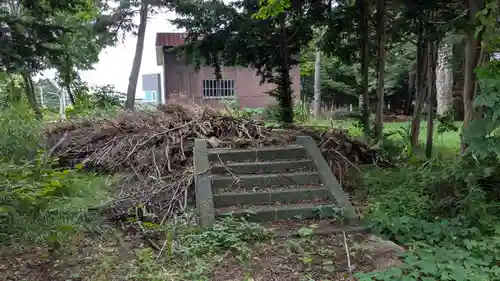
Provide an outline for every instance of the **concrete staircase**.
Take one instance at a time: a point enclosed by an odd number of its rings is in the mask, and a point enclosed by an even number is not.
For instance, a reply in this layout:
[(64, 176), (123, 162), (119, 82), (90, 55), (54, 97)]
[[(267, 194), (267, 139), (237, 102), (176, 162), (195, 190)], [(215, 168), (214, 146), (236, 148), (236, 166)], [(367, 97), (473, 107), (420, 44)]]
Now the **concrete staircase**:
[(248, 220), (260, 222), (292, 219), (331, 218), (340, 216), (348, 221), (355, 220), (357, 216), (345, 193), (331, 171), (316, 145), (310, 137), (305, 136), (297, 138), (297, 144), (284, 147), (268, 147), (252, 149), (207, 149), (205, 140), (195, 140), (195, 169), (196, 201), (200, 222), (203, 227), (210, 227), (216, 219), (229, 215), (236, 217), (244, 217)]

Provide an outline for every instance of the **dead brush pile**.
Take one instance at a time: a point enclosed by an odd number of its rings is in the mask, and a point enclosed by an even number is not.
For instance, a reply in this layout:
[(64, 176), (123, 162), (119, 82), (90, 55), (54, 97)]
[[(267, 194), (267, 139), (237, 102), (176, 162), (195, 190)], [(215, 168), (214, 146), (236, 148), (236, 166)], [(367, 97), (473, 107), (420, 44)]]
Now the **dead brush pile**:
[(123, 113), (114, 119), (94, 121), (84, 121), (55, 124), (48, 131), (48, 146), (53, 148), (53, 155), (58, 157), (61, 165), (68, 166), (83, 163), (87, 169), (108, 173), (123, 175), (122, 185), (117, 191), (116, 199), (105, 207), (111, 219), (123, 219), (130, 216), (143, 216), (147, 214), (157, 223), (184, 211), (188, 202), (192, 197), (193, 172), (192, 162), (194, 139), (205, 138), (211, 147), (227, 147), (242, 148), (260, 146), (276, 146), (294, 143), (297, 135), (304, 134), (311, 135), (338, 176), (350, 165), (379, 163), (377, 154), (362, 143), (353, 140), (343, 132), (337, 129), (323, 134), (310, 129), (294, 127), (277, 131), (251, 120), (240, 119), (222, 115), (210, 108), (188, 108), (178, 105), (163, 106), (154, 111), (140, 111)]

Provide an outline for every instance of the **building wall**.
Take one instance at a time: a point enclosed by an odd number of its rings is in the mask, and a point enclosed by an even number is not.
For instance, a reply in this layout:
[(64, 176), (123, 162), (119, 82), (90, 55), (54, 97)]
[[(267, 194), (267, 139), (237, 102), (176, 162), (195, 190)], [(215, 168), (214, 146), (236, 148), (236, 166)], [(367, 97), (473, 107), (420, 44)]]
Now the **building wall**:
[(147, 103), (160, 104), (162, 103), (163, 97), (161, 86), (161, 74), (157, 73), (153, 74), (142, 74), (142, 98), (139, 99), (139, 102)]
[[(196, 73), (192, 66), (186, 66), (177, 59), (176, 55), (170, 52), (164, 52), (164, 71), (165, 75), (164, 80), (165, 97), (166, 103), (173, 102), (180, 99), (179, 95), (183, 96), (183, 101), (189, 100), (201, 105), (208, 105), (216, 107), (220, 104), (220, 99), (204, 99), (202, 95), (203, 80), (208, 79), (215, 79), (213, 68), (209, 67), (203, 67)], [(260, 85), (260, 76), (256, 76), (256, 72), (254, 69), (241, 67), (221, 67), (222, 79), (235, 80), (235, 91), (240, 103), (241, 107), (259, 108), (263, 108), (274, 102), (274, 98), (270, 97), (266, 92), (275, 88), (277, 86), (268, 83)], [(291, 73), (293, 79), (292, 88), (294, 92), (295, 100), (299, 100), (300, 94), (300, 71), (298, 66), (293, 69)]]

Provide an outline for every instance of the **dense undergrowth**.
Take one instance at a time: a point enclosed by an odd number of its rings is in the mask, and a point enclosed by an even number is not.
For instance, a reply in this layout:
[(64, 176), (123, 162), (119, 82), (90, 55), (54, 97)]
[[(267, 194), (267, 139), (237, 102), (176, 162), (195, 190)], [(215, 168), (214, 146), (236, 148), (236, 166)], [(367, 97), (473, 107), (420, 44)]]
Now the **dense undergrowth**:
[(41, 149), (43, 145), (42, 132), (42, 121), (38, 121), (27, 107), (21, 104), (0, 111), (0, 206), (0, 245), (22, 242), (32, 244), (44, 244), (49, 246), (53, 249), (57, 249), (63, 241), (73, 233), (90, 228), (90, 222), (94, 221), (88, 208), (107, 199), (107, 178), (82, 172), (78, 168), (72, 169), (62, 169), (56, 168), (57, 159), (48, 157), (47, 152)]
[(364, 172), (363, 185), (368, 194), (371, 211), (368, 221), (374, 230), (400, 244), (405, 245), (409, 250), (404, 256), (404, 263), (402, 267), (392, 269), (372, 275), (362, 274), (357, 276), (362, 280), (496, 280), (500, 274), (500, 195), (500, 165), (493, 160), (488, 164), (479, 163), (472, 159), (462, 159), (457, 161), (433, 160), (418, 164), (408, 164), (396, 169), (386, 170), (374, 169)]

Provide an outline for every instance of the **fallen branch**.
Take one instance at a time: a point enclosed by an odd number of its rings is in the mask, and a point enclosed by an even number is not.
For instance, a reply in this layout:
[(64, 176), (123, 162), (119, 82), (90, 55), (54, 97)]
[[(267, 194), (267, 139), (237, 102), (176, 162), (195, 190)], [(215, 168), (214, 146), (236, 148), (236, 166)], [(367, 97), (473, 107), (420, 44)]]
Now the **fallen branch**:
[(350, 256), (349, 248), (347, 243), (347, 239), (345, 231), (342, 232), (343, 236), (344, 247), (346, 251), (348, 266), (349, 276), (349, 280), (354, 280), (353, 277), (352, 271), (352, 267), (351, 263)]

